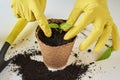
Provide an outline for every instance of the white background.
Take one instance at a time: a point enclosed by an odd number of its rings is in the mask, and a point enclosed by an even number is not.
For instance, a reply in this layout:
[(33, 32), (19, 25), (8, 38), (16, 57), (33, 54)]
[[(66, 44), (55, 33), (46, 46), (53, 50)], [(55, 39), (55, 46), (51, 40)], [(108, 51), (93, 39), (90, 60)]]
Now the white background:
[[(111, 80), (115, 79), (113, 80), (120, 80), (120, 51), (118, 51), (113, 53), (110, 59), (103, 61), (97, 63), (96, 69), (98, 69), (99, 66), (103, 67), (102, 68), (102, 70), (98, 70), (96, 71), (92, 74), (89, 75), (92, 75), (94, 74), (93, 78), (89, 80)], [(13, 15), (13, 14), (10, 7), (10, 1), (8, 0), (0, 0), (0, 48), (1, 48), (7, 36), (10, 32), (12, 30), (13, 26), (17, 20)], [(47, 6), (45, 12), (45, 16), (46, 14), (47, 18), (62, 18), (67, 19), (73, 6), (75, 2), (75, 0), (48, 0), (47, 2)], [(114, 21), (118, 27), (119, 33), (120, 31), (120, 8), (119, 10), (120, 6), (120, 0), (108, 0), (108, 4), (111, 15), (112, 16)], [(3, 80), (5, 76), (0, 76), (0, 80)], [(85, 79), (83, 80), (88, 80), (90, 79), (83, 78)], [(15, 79), (10, 79), (13, 80), (17, 80)], [(8, 74), (7, 76), (9, 76)], [(7, 78), (6, 80), (8, 80)]]

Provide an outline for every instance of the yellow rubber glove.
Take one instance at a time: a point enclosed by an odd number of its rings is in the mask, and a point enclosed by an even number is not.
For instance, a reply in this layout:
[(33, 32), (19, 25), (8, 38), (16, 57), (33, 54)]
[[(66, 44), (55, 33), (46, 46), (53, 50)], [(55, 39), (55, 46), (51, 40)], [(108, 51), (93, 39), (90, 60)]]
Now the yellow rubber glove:
[[(93, 42), (97, 41), (96, 45), (94, 49), (95, 52), (99, 52), (102, 49), (109, 38), (112, 33), (112, 35), (113, 49), (116, 50), (118, 49), (120, 44), (119, 35), (117, 28), (113, 21), (111, 17), (108, 9), (107, 2), (106, 0), (76, 0), (76, 2), (72, 11), (67, 21), (64, 25), (61, 26), (65, 28), (64, 29), (65, 31), (69, 30), (64, 37), (65, 40), (68, 40), (74, 37), (80, 32), (88, 25), (92, 23), (94, 26), (94, 27), (92, 31), (88, 37), (82, 42), (79, 48), (80, 50), (84, 50), (90, 46)], [(83, 14), (79, 21), (77, 23), (76, 20), (77, 22), (78, 17), (82, 14)], [(76, 24), (75, 23), (76, 21)]]
[(11, 7), (13, 11), (15, 16), (18, 18), (23, 18), (27, 20), (28, 21), (33, 21), (37, 20), (38, 23), (40, 27), (43, 31), (46, 36), (49, 37), (50, 37), (52, 33), (51, 34), (51, 30), (49, 26), (48, 27), (48, 22), (44, 14), (44, 10), (46, 5), (46, 0), (11, 0)]

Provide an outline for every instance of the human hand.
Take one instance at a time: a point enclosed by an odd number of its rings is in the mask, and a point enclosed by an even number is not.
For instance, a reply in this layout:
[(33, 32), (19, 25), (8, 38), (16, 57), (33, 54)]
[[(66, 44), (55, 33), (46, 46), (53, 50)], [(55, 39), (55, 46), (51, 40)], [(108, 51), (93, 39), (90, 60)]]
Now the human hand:
[(18, 18), (23, 18), (27, 20), (28, 21), (35, 21), (35, 19), (38, 23), (40, 27), (43, 31), (46, 36), (49, 37), (50, 37), (52, 33), (51, 34), (51, 30), (49, 26), (48, 27), (48, 22), (44, 14), (44, 10), (46, 5), (46, 0), (11, 0), (11, 7), (13, 11), (15, 16)]
[[(63, 29), (66, 31), (68, 31), (64, 37), (65, 41), (66, 40), (70, 39), (74, 37), (80, 32), (88, 25), (92, 23), (94, 26), (93, 30), (92, 31), (88, 37), (82, 42), (79, 48), (80, 50), (84, 50), (90, 46), (93, 42), (97, 41), (96, 46), (95, 44), (94, 50), (95, 52), (99, 52), (102, 49), (112, 33), (112, 41), (113, 45), (112, 46), (114, 50), (117, 50), (118, 49), (120, 44), (119, 35), (117, 28), (111, 17), (108, 9), (107, 2), (106, 0), (76, 0), (76, 2), (72, 11), (67, 21), (64, 25), (61, 26), (65, 28)], [(81, 19), (80, 17), (80, 19), (75, 25), (75, 21), (76, 22), (78, 18), (82, 13), (83, 15)]]

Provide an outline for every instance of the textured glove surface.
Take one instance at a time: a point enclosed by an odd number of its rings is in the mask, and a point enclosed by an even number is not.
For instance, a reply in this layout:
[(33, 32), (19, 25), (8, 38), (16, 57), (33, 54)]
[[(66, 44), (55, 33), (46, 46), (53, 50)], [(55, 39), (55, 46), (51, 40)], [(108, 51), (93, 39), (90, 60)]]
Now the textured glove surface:
[(51, 30), (49, 26), (48, 27), (48, 22), (44, 14), (44, 10), (46, 5), (46, 0), (11, 0), (11, 7), (14, 13), (14, 15), (18, 18), (23, 18), (27, 20), (28, 21), (33, 21), (37, 20), (38, 23), (40, 27), (43, 31), (46, 36), (49, 37), (51, 36)]
[[(80, 32), (88, 25), (92, 23), (94, 26), (93, 30), (92, 31), (88, 37), (81, 43), (79, 48), (80, 50), (84, 50), (90, 46), (93, 42), (97, 41), (96, 45), (95, 46), (94, 51), (99, 52), (104, 46), (108, 39), (109, 39), (110, 35), (112, 35), (112, 37), (113, 49), (116, 50), (118, 49), (120, 44), (119, 35), (117, 28), (113, 21), (111, 16), (110, 15), (109, 10), (107, 6), (107, 1), (105, 0), (76, 0), (76, 2), (72, 11), (66, 23), (66, 24), (63, 25), (63, 27), (67, 27), (63, 30), (68, 31), (64, 37), (65, 41), (66, 40), (70, 39), (74, 37)], [(76, 22), (78, 18), (81, 14), (83, 14), (79, 21), (77, 22)], [(67, 28), (68, 23), (69, 25)]]

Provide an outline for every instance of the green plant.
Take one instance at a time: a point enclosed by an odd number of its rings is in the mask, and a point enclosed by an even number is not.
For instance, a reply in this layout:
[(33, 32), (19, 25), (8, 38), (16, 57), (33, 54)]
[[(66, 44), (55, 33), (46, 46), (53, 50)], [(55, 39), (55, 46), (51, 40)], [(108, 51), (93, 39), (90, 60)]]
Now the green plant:
[(59, 26), (57, 23), (50, 23), (48, 24), (50, 27), (55, 29), (61, 33), (62, 33), (62, 32), (64, 28), (69, 28), (65, 26), (64, 27), (61, 25), (64, 25), (64, 23), (61, 23)]

